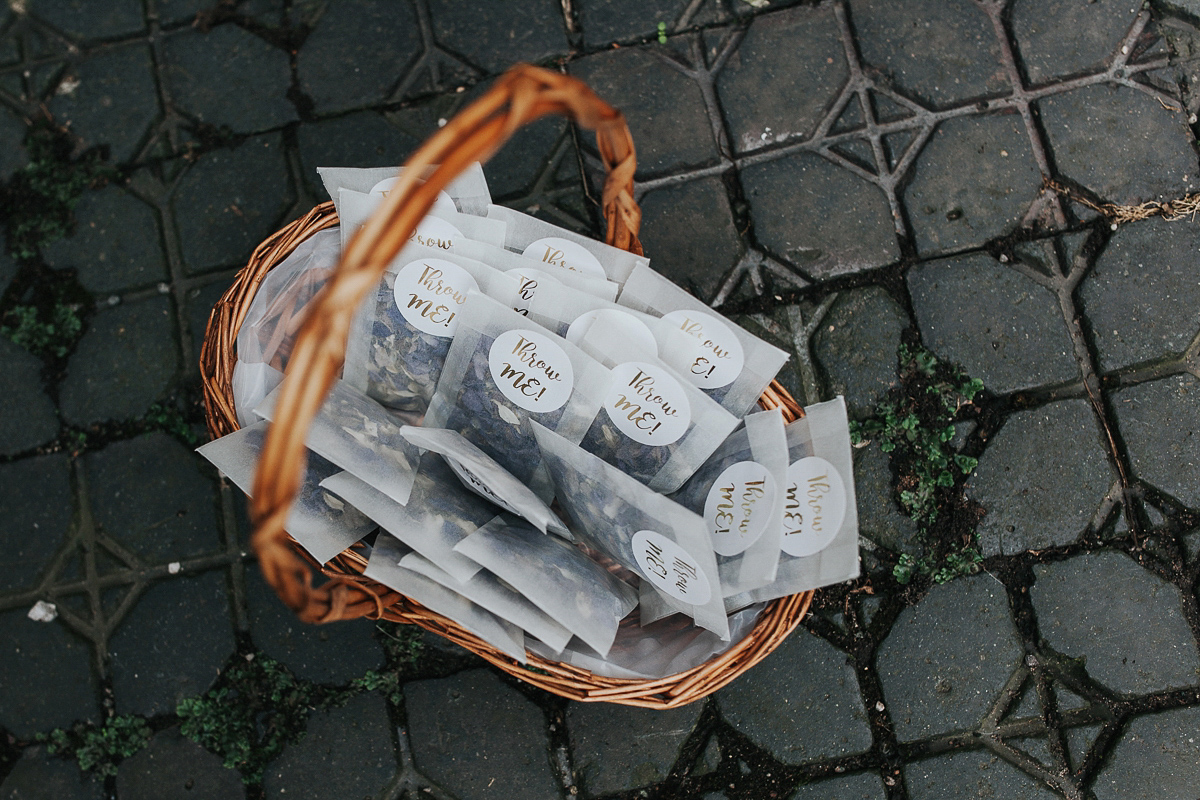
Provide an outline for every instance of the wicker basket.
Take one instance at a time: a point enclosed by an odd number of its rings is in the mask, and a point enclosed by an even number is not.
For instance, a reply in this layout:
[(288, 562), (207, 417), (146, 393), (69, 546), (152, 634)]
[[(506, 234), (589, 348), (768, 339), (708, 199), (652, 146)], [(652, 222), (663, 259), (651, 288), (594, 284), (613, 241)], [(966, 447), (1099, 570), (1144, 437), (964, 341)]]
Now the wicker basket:
[[(640, 211), (632, 196), (635, 154), (625, 119), (574, 78), (523, 64), (505, 73), (489, 91), (457, 115), (410, 158), (401, 179), (374, 216), (350, 242), (333, 277), (314, 301), (296, 340), (256, 478), (252, 511), (257, 527), (252, 541), (265, 577), (286, 604), (304, 621), (318, 623), (363, 617), (415, 624), (457, 643), (514, 676), (560, 696), (583, 701), (604, 701), (651, 708), (672, 708), (695, 701), (719, 689), (769, 654), (796, 627), (812, 600), (812, 591), (774, 601), (761, 615), (753, 630), (730, 650), (691, 670), (652, 682), (599, 677), (585, 670), (529, 655), (528, 667), (522, 666), (456, 625), (392, 590), (362, 576), (368, 557), (355, 545), (323, 567), (312, 560), (282, 529), (303, 474), (305, 433), (343, 363), (349, 325), (358, 302), (374, 286), (441, 190), (471, 162), (487, 160), (519, 127), (549, 113), (564, 114), (586, 129), (594, 130), (607, 171), (602, 200), (609, 244), (640, 254)], [(262, 279), (306, 238), (339, 222), (328, 202), (269, 237), (257, 250), (212, 311), (200, 359), (209, 431), (215, 438), (237, 430), (232, 388), (236, 336)], [(765, 408), (782, 407), (789, 422), (804, 413), (786, 391), (775, 382), (761, 398)], [(438, 165), (423, 184), (415, 178), (431, 165)], [(324, 582), (314, 585), (314, 572), (324, 574)]]

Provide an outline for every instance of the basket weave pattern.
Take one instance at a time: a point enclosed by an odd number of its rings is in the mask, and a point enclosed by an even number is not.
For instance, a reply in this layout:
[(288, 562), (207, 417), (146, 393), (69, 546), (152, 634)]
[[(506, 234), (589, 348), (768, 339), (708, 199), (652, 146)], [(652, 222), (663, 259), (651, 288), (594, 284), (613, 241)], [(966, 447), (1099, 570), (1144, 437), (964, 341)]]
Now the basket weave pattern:
[[(485, 161), (521, 126), (549, 113), (563, 114), (596, 133), (599, 150), (607, 170), (602, 199), (608, 243), (640, 255), (640, 210), (633, 198), (634, 147), (623, 117), (576, 79), (535, 67), (519, 66), (509, 71), (485, 94), (451, 120), (410, 158), (400, 179), (377, 212), (350, 241), (332, 278), (313, 302), (297, 337), (256, 476), (252, 512), (257, 527), (252, 542), (264, 574), (283, 600), (304, 622), (323, 622), (364, 617), (416, 624), (463, 646), (510, 674), (558, 695), (583, 701), (606, 701), (651, 708), (670, 708), (693, 702), (720, 688), (769, 654), (794, 629), (811, 604), (812, 591), (773, 601), (744, 640), (722, 654), (691, 670), (652, 682), (599, 677), (585, 670), (529, 655), (528, 670), (445, 618), (361, 575), (368, 559), (356, 545), (323, 567), (313, 562), (282, 529), (303, 474), (305, 434), (343, 364), (349, 325), (361, 298), (373, 288), (442, 189), (473, 161)], [(237, 334), (264, 276), (307, 238), (339, 223), (331, 203), (325, 203), (271, 236), (259, 246), (211, 314), (200, 359), (209, 433), (219, 437), (238, 429), (231, 386)], [(789, 422), (804, 413), (783, 388), (774, 382), (761, 399), (766, 408), (781, 407)], [(422, 184), (417, 178), (427, 166), (434, 170)], [(327, 579), (314, 585), (314, 569)]]

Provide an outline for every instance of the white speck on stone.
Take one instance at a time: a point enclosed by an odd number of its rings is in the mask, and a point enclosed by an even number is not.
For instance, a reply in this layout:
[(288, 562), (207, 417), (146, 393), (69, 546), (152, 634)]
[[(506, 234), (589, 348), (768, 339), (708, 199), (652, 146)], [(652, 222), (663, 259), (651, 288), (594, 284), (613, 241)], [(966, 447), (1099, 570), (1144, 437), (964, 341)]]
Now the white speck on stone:
[(885, 710), (885, 706), (883, 702), (877, 701), (875, 708), (877, 712), (882, 712)]
[(110, 306), (117, 306), (120, 302), (120, 297), (117, 295), (112, 295), (108, 297), (106, 302)]
[(157, 283), (157, 291), (161, 294), (168, 294), (170, 291), (170, 287), (168, 283), (164, 282)]
[(1129, 48), (1127, 45), (1123, 45), (1121, 49), (1122, 54), (1128, 54), (1129, 50)]
[(1111, 223), (1110, 228), (1112, 231), (1116, 231), (1118, 229), (1118, 225), (1116, 223)]
[(56, 95), (64, 96), (68, 96), (72, 95), (81, 83), (80, 79), (71, 75), (66, 75), (60, 82), (55, 91)]
[(1196, 124), (1198, 120), (1197, 114), (1193, 114), (1189, 116), (1188, 120), (1189, 124)]
[(438, 120), (438, 124), (439, 128), (444, 127), (447, 123), (447, 119), (445, 118), (439, 118)]
[(30, 620), (40, 622), (52, 622), (57, 618), (58, 614), (56, 605), (39, 599), (29, 611), (27, 615)]
[(179, 573), (181, 569), (181, 563), (177, 561), (171, 562), (168, 566), (168, 570), (169, 574), (174, 575)]
[(1007, 255), (1002, 253), (999, 257), (999, 261), (1002, 263), (1007, 263), (1009, 259)]

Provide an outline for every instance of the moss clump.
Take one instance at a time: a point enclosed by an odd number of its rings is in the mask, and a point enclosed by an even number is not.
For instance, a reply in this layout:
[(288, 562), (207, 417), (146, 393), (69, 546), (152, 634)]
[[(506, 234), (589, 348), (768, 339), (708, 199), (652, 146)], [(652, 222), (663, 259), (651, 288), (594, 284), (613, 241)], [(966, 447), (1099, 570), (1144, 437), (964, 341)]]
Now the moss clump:
[(53, 754), (74, 758), (82, 771), (94, 773), (101, 777), (115, 776), (120, 762), (136, 753), (146, 746), (151, 736), (151, 729), (144, 719), (134, 716), (116, 716), (98, 726), (93, 723), (79, 723), (67, 729), (57, 729), (46, 735), (39, 735), (38, 739), (47, 743), (47, 750)]

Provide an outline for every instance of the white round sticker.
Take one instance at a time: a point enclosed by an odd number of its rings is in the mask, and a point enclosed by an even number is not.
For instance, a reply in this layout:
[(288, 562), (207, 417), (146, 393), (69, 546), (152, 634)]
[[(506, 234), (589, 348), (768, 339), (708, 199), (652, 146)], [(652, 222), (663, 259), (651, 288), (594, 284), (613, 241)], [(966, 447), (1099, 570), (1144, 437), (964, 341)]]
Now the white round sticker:
[(812, 555), (821, 551), (832, 541), (842, 524), (846, 511), (846, 495), (842, 478), (829, 462), (819, 457), (805, 457), (791, 464), (787, 472), (789, 485), (785, 496), (783, 551), (790, 555), (799, 557)]
[(463, 238), (463, 234), (451, 223), (439, 217), (426, 215), (418, 224), (409, 241), (430, 247), (447, 250), (452, 248), (456, 240)]
[(598, 322), (617, 326), (635, 342), (640, 352), (656, 358), (658, 354), (658, 346), (653, 334), (647, 326), (640, 319), (620, 310), (607, 308), (593, 310), (582, 314), (571, 323), (564, 337), (573, 344), (579, 345), (592, 326)]
[(527, 411), (542, 413), (556, 410), (566, 403), (573, 389), (573, 366), (567, 354), (555, 342), (537, 331), (516, 329), (505, 332), (496, 337), (489, 352), (489, 368), (492, 378), (506, 398)]
[(529, 309), (539, 288), (549, 285), (554, 285), (560, 283), (548, 273), (538, 269), (520, 267), (507, 270), (507, 274), (513, 275), (518, 281), (519, 285), (518, 292), (513, 305), (514, 310), (524, 315), (528, 315)]
[(690, 605), (703, 606), (711, 599), (711, 587), (707, 577), (696, 562), (683, 548), (663, 535), (651, 530), (640, 530), (633, 536), (631, 542), (637, 564), (644, 576), (654, 585), (672, 597)]
[[(442, 212), (458, 213), (458, 209), (453, 200), (443, 189), (438, 194), (431, 209)], [(392, 177), (383, 180), (379, 182), (370, 190), (369, 194), (386, 197), (400, 178)]]
[(682, 386), (670, 375), (657, 366), (641, 362), (628, 362), (611, 369), (612, 383), (604, 404), (606, 412), (620, 431), (640, 444), (661, 446), (673, 443), (683, 436), (691, 422), (689, 402)]
[(457, 314), (460, 306), (465, 303), (469, 291), (478, 291), (478, 285), (472, 275), (454, 263), (439, 259), (423, 259), (409, 263), (397, 272), (394, 287), (395, 300), (402, 316), (411, 325), (421, 332), (447, 338), (452, 337), (458, 325)]
[(663, 320), (672, 328), (678, 328), (687, 338), (681, 340), (687, 344), (677, 347), (668, 348), (667, 362), (688, 377), (695, 386), (706, 389), (721, 388), (731, 383), (741, 374), (744, 364), (744, 352), (739, 340), (726, 324), (708, 314), (686, 310), (678, 310), (664, 315)]
[(724, 557), (742, 553), (759, 539), (767, 527), (776, 495), (776, 481), (763, 464), (752, 461), (743, 461), (731, 465), (722, 472), (710, 489), (704, 508), (704, 517), (709, 529), (715, 551)]
[(523, 255), (534, 259), (578, 272), (603, 278), (607, 278), (604, 268), (592, 253), (577, 243), (557, 237), (547, 237), (533, 242), (525, 248)]

